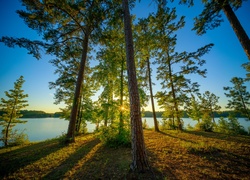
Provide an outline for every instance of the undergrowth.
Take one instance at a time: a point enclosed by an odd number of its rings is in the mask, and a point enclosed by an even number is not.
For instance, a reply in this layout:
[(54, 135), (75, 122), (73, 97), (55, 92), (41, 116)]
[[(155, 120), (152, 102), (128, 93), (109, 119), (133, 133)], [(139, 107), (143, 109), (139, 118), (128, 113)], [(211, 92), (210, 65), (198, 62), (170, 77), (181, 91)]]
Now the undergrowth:
[[(106, 139), (110, 144), (114, 144), (116, 148), (112, 148), (97, 138), (95, 134), (88, 134), (76, 136), (76, 142), (69, 144), (62, 144), (63, 137), (25, 145), (0, 149), (0, 179), (129, 179), (130, 175), (129, 170), (129, 166), (132, 162), (131, 147), (118, 146), (116, 141), (111, 140), (108, 135)], [(172, 130), (168, 130), (160, 133), (149, 130), (144, 130), (144, 135), (146, 150), (150, 165), (155, 175), (156, 179), (206, 179), (249, 179), (250, 163), (250, 140), (248, 136), (229, 135), (220, 133), (216, 133), (196, 131), (187, 131), (183, 132)], [(104, 134), (109, 132), (117, 135), (117, 129), (105, 129)]]

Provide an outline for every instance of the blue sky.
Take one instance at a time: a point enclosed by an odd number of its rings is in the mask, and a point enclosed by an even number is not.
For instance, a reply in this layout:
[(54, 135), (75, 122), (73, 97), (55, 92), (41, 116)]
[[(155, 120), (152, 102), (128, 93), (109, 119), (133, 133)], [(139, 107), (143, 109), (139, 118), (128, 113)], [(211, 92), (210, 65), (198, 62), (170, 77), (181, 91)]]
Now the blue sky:
[[(191, 8), (184, 6), (177, 6), (177, 12), (179, 16), (186, 15), (186, 26), (178, 32), (178, 38), (177, 51), (194, 51), (202, 46), (211, 43), (216, 44), (209, 53), (203, 57), (207, 62), (204, 67), (208, 71), (206, 79), (195, 76), (192, 76), (192, 81), (197, 81), (201, 85), (200, 89), (202, 93), (207, 90), (220, 97), (219, 102), (223, 109), (227, 103), (223, 89), (224, 86), (231, 86), (230, 81), (232, 77), (245, 77), (246, 71), (240, 66), (248, 60), (241, 46), (228, 21), (223, 15), (224, 21), (221, 26), (213, 30), (209, 31), (204, 36), (198, 36), (191, 29), (193, 25), (193, 18), (201, 12), (202, 8), (199, 4)], [(48, 82), (53, 81), (58, 77), (54, 73), (54, 68), (48, 61), (52, 58), (48, 56), (43, 56), (41, 60), (36, 60), (33, 56), (28, 54), (26, 49), (14, 48), (9, 48), (0, 42), (0, 97), (5, 98), (4, 91), (12, 89), (15, 81), (23, 74), (25, 82), (23, 86), (24, 92), (28, 94), (29, 110), (42, 110), (46, 112), (54, 112), (64, 105), (55, 105), (53, 97), (54, 90), (50, 90), (48, 86)], [(0, 36), (25, 37), (35, 40), (40, 38), (35, 32), (27, 27), (21, 18), (19, 18), (15, 11), (19, 9), (23, 8), (18, 0), (0, 0)], [(246, 31), (250, 37), (250, 1), (243, 3), (243, 6), (235, 12)], [(133, 9), (132, 13), (137, 15), (137, 17), (146, 17), (148, 13), (156, 10), (156, 5), (150, 0), (143, 0)], [(155, 87), (154, 92), (161, 90), (161, 87), (154, 78)], [(154, 74), (157, 69), (153, 69)], [(248, 89), (250, 89), (249, 82)]]

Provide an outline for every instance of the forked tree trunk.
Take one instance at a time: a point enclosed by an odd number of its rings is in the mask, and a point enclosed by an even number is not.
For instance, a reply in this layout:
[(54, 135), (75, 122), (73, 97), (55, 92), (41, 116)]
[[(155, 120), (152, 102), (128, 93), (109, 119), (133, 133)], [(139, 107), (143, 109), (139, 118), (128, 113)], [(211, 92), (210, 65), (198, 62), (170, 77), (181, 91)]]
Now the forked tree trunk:
[(226, 6), (225, 4), (222, 8), (230, 23), (241, 44), (249, 60), (250, 60), (250, 40), (244, 29), (239, 21), (237, 17), (233, 11), (230, 5), (228, 3)]
[(80, 94), (84, 77), (84, 71), (85, 69), (87, 56), (88, 48), (89, 35), (87, 34), (86, 33), (84, 38), (83, 45), (82, 55), (81, 59), (80, 66), (77, 79), (74, 96), (71, 113), (70, 120), (68, 128), (67, 137), (68, 142), (75, 142), (75, 132), (77, 113), (78, 109), (80, 100)]
[(151, 76), (151, 71), (149, 58), (147, 56), (147, 67), (149, 75), (148, 74), (149, 81), (150, 95), (152, 107), (154, 122), (154, 128), (156, 132), (159, 132), (158, 122), (156, 116), (155, 108), (154, 104), (154, 100), (152, 87)]
[(148, 170), (149, 170), (149, 166), (148, 159), (146, 154), (145, 147), (143, 132), (142, 124), (140, 107), (140, 103), (138, 87), (136, 75), (135, 63), (134, 59), (134, 55), (133, 40), (132, 35), (131, 20), (128, 3), (128, 0), (123, 0), (124, 20), (124, 26), (126, 46), (127, 67), (128, 77), (129, 94), (130, 100), (130, 109), (131, 123), (132, 157), (132, 163), (130, 167), (132, 171), (137, 172), (144, 172)]

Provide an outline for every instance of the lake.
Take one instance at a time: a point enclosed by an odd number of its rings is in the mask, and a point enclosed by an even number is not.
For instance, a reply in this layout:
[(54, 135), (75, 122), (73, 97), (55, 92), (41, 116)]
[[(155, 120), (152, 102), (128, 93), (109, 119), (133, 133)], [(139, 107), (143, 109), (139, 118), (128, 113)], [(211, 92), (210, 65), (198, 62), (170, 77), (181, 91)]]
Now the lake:
[[(188, 124), (192, 126), (193, 128), (196, 125), (197, 121), (193, 120), (190, 118), (182, 118), (184, 122), (184, 126), (185, 128)], [(248, 127), (250, 127), (250, 121), (246, 121), (245, 118), (238, 118), (238, 122), (244, 127), (246, 131), (248, 131)], [(153, 127), (154, 125), (153, 118), (143, 117), (142, 120), (143, 122), (145, 118), (146, 120), (146, 121), (149, 127)], [(159, 120), (159, 124), (160, 126), (162, 122), (162, 118), (157, 118), (158, 122)], [(219, 118), (215, 118), (215, 122), (218, 122)]]
[[(18, 129), (16, 130), (23, 131), (24, 129), (24, 133), (28, 135), (28, 137), (31, 142), (44, 140), (54, 138), (66, 133), (67, 131), (69, 121), (63, 119), (57, 118), (22, 118), (21, 120), (27, 121), (27, 123), (23, 124), (18, 124), (12, 129)], [(186, 126), (189, 124), (193, 127), (196, 123), (197, 122), (189, 118), (183, 118), (184, 122), (184, 126)], [(247, 129), (250, 125), (250, 121), (245, 121), (245, 119), (243, 118), (239, 118), (239, 121), (242, 126), (247, 130)], [(143, 117), (142, 120), (146, 119), (147, 123), (149, 127), (154, 127), (153, 118), (148, 118)], [(95, 128), (95, 124), (87, 123), (88, 132), (93, 132)], [(161, 122), (162, 118), (157, 118), (161, 125)], [(215, 118), (216, 122), (219, 118)], [(0, 125), (0, 130), (1, 132), (2, 128)], [(0, 142), (0, 147), (2, 144), (2, 142)]]

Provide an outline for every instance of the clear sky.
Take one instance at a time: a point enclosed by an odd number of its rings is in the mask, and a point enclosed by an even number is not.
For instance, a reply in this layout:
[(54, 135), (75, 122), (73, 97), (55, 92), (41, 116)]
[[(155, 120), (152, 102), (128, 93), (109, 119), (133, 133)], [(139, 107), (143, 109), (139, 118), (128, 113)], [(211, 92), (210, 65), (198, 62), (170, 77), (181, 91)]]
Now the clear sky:
[[(193, 18), (201, 12), (202, 8), (201, 4), (196, 4), (195, 7), (189, 8), (185, 6), (177, 6), (177, 12), (179, 16), (186, 15), (186, 26), (178, 32), (178, 38), (177, 51), (194, 51), (202, 46), (211, 43), (215, 44), (210, 53), (204, 56), (207, 62), (204, 68), (208, 70), (207, 78), (200, 78), (196, 76), (192, 76), (192, 81), (197, 81), (201, 85), (200, 89), (202, 93), (207, 90), (220, 97), (219, 102), (223, 109), (227, 103), (223, 89), (224, 86), (231, 86), (230, 81), (232, 77), (245, 77), (246, 71), (240, 66), (248, 60), (241, 46), (228, 21), (223, 14), (224, 21), (221, 26), (213, 30), (208, 31), (205, 35), (198, 36), (191, 29), (193, 26)], [(29, 110), (42, 110), (49, 113), (58, 111), (64, 105), (55, 105), (53, 97), (54, 90), (49, 90), (48, 83), (54, 81), (57, 77), (54, 73), (55, 68), (48, 61), (52, 58), (48, 56), (43, 56), (41, 60), (36, 60), (33, 56), (28, 54), (26, 49), (16, 48), (9, 48), (0, 42), (0, 97), (5, 98), (4, 91), (12, 89), (16, 80), (23, 74), (25, 82), (23, 86), (24, 92), (28, 94)], [(33, 40), (41, 38), (35, 32), (27, 27), (21, 18), (17, 15), (15, 11), (23, 8), (18, 0), (0, 0), (0, 36), (23, 37), (29, 38)], [(250, 36), (250, 0), (243, 3), (242, 7), (235, 12), (248, 35)], [(137, 17), (146, 17), (148, 13), (156, 10), (156, 5), (150, 0), (142, 0), (141, 3), (137, 3), (136, 7), (133, 9), (132, 13), (137, 15)], [(155, 85), (154, 90), (155, 93), (162, 88), (154, 78)], [(246, 84), (250, 90), (250, 84)], [(157, 69), (153, 69), (154, 74)]]

